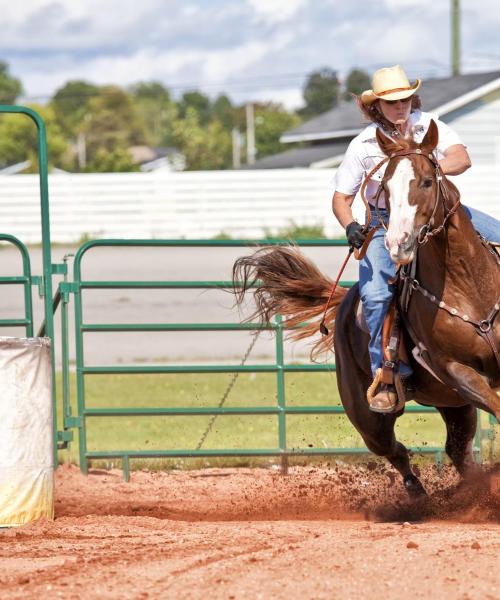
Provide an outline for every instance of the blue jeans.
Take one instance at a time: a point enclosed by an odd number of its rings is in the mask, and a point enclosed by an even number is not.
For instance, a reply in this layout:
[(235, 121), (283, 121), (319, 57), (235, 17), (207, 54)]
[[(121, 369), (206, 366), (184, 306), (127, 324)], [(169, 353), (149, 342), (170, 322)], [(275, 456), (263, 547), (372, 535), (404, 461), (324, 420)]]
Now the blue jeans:
[[(385, 230), (381, 227), (374, 235), (369, 245), (365, 257), (359, 262), (359, 287), (364, 316), (370, 333), (369, 351), (372, 373), (374, 374), (383, 363), (382, 332), (383, 323), (394, 294), (395, 286), (388, 281), (396, 275), (396, 266), (392, 261), (384, 243)], [(500, 241), (500, 221), (478, 210), (465, 207), (476, 229), (487, 239), (491, 241)], [(400, 370), (403, 375), (411, 374), (411, 369), (406, 365), (400, 364)], [(386, 223), (389, 215), (386, 210), (379, 210), (381, 216)], [(377, 217), (374, 210), (372, 216), (372, 226), (377, 225)]]
[(481, 211), (465, 206), (464, 208), (468, 214), (476, 230), (487, 240), (491, 242), (496, 242), (500, 243), (500, 221)]

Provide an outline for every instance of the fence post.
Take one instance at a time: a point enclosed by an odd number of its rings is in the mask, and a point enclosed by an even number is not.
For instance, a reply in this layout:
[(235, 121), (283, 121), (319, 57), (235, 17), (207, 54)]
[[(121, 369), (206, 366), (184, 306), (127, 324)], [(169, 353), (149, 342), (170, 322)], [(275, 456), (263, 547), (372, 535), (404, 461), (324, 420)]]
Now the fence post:
[(277, 399), (279, 410), (278, 420), (279, 448), (283, 453), (281, 457), (281, 466), (282, 474), (285, 475), (288, 473), (288, 456), (283, 452), (286, 452), (286, 410), (285, 387), (284, 358), (283, 330), (282, 319), (281, 315), (277, 315), (275, 319), (276, 358), (277, 374)]

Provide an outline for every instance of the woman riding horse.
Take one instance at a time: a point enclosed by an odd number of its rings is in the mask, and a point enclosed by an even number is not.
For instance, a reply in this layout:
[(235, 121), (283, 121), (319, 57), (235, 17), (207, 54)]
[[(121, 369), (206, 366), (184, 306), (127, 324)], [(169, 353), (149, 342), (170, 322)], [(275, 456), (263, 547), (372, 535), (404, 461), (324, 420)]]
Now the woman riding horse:
[[(416, 93), (422, 82), (418, 79), (411, 85), (402, 67), (397, 66), (376, 70), (372, 80), (372, 89), (362, 93), (358, 100), (358, 104), (363, 114), (372, 122), (351, 142), (336, 175), (336, 181), (332, 204), (334, 214), (344, 228), (350, 245), (356, 248), (362, 247), (366, 237), (365, 229), (354, 220), (351, 205), (364, 180), (385, 156), (377, 140), (376, 131), (381, 131), (388, 137), (396, 141), (411, 136), (417, 143), (422, 141), (433, 118), (438, 127), (439, 141), (434, 153), (442, 173), (446, 175), (459, 175), (471, 166), (469, 155), (458, 135), (447, 125), (432, 115), (421, 111), (421, 101)], [(364, 257), (360, 260), (359, 275), (359, 288), (365, 320), (370, 334), (369, 349), (371, 367), (374, 377), (383, 364), (382, 331), (384, 320), (394, 295), (394, 280), (397, 268), (390, 255), (386, 245), (384, 228), (379, 228), (372, 237)], [(386, 224), (389, 216), (385, 201), (384, 191), (379, 189), (383, 178), (386, 165), (382, 165), (366, 182), (365, 196), (372, 209), (372, 227), (376, 226), (380, 218)], [(393, 412), (397, 406), (397, 394), (393, 385), (381, 383), (377, 392), (369, 397), (370, 407), (375, 412)], [(500, 241), (500, 222), (477, 210), (466, 209), (474, 226), (487, 240)], [(399, 369), (403, 379), (412, 375), (410, 364), (401, 361)]]
[[(375, 77), (374, 90), (386, 98), (401, 93), (413, 99), (391, 105), (380, 104), (380, 98), (369, 102), (375, 92), (370, 92), (363, 106), (370, 107), (377, 102), (379, 121), (368, 128), (372, 135), (364, 139), (363, 134), (354, 142), (343, 166), (348, 165), (358, 145), (358, 186), (369, 165), (367, 160), (376, 154), (377, 167), (386, 167), (381, 185), (391, 209), (383, 217), (388, 223), (385, 249), (381, 231), (368, 246), (369, 253), (362, 265), (360, 279), (367, 284), (377, 283), (379, 296), (374, 298), (369, 285), (367, 299), (377, 301), (383, 308), (377, 315), (379, 327), (394, 290), (390, 278), (396, 271), (389, 259), (405, 266), (398, 277), (409, 292), (398, 297), (408, 350), (422, 359), (414, 361), (415, 400), (421, 404), (436, 407), (447, 425), (446, 452), (463, 478), (474, 475), (477, 469), (472, 450), (477, 424), (476, 408), (485, 410), (500, 420), (500, 351), (500, 256), (475, 232), (474, 224), (486, 238), (498, 240), (500, 223), (475, 211), (471, 213), (461, 204), (459, 191), (441, 170), (457, 172), (469, 165), (467, 154), (455, 135), (443, 124), (438, 124), (416, 108), (410, 113), (420, 81), (411, 86), (399, 66), (388, 70), (391, 77)], [(345, 412), (371, 452), (384, 457), (399, 471), (409, 495), (415, 498), (426, 493), (410, 464), (408, 450), (396, 437), (394, 424), (403, 411), (386, 403), (387, 415), (370, 409), (365, 397), (373, 377), (374, 360), (381, 361), (380, 341), (375, 346), (357, 316), (360, 285), (349, 288), (338, 287), (295, 247), (282, 245), (262, 248), (235, 261), (233, 269), (234, 293), (239, 304), (252, 289), (256, 308), (249, 320), (257, 318), (268, 324), (274, 315), (281, 315), (293, 339), (305, 339), (321, 330), (325, 335), (316, 342), (312, 353), (334, 348), (338, 387)], [(352, 219), (350, 205), (356, 185), (349, 194), (337, 190), (334, 206), (348, 227), (351, 245), (356, 246), (363, 244), (364, 231)], [(396, 127), (398, 121), (414, 130), (416, 141)], [(380, 334), (371, 318), (372, 337)], [(440, 133), (448, 141), (445, 147), (439, 144)], [(371, 200), (381, 199), (377, 190)]]

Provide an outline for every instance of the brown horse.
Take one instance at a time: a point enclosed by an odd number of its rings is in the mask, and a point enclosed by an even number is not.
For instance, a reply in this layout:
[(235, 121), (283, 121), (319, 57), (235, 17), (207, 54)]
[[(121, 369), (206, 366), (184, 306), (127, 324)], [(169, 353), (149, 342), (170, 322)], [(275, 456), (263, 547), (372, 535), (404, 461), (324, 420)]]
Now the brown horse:
[[(438, 141), (438, 127), (432, 122), (421, 144), (409, 140), (393, 141), (376, 131), (379, 145), (387, 157), (387, 167), (382, 183), (391, 212), (386, 237), (386, 245), (394, 262), (405, 266), (399, 282), (412, 293), (401, 307), (408, 350), (418, 347), (424, 360), (418, 362), (411, 359), (417, 389), (415, 398), (419, 403), (436, 407), (445, 421), (447, 430), (446, 451), (460, 474), (465, 477), (477, 469), (472, 454), (472, 443), (476, 428), (476, 407), (487, 411), (500, 420), (500, 400), (495, 390), (500, 384), (499, 348), (500, 320), (495, 318), (499, 310), (500, 274), (498, 258), (479, 237), (460, 203), (458, 190), (441, 172), (433, 154)], [(413, 497), (425, 495), (425, 490), (411, 468), (407, 449), (395, 439), (394, 424), (399, 414), (381, 414), (370, 411), (366, 399), (366, 392), (372, 378), (367, 348), (368, 337), (356, 317), (359, 300), (358, 288), (337, 288), (325, 319), (331, 332), (317, 343), (313, 351), (320, 351), (334, 344), (339, 392), (347, 415), (371, 451), (386, 458), (401, 474), (408, 493)], [(253, 316), (268, 321), (275, 314), (282, 314), (290, 327), (309, 321), (305, 327), (294, 330), (290, 337), (303, 338), (316, 332), (332, 282), (294, 247), (262, 248), (250, 256), (238, 259), (234, 265), (233, 278), (237, 300), (241, 302), (247, 290), (258, 279), (261, 285), (253, 291), (258, 309)], [(417, 266), (413, 272), (409, 269), (411, 262)]]

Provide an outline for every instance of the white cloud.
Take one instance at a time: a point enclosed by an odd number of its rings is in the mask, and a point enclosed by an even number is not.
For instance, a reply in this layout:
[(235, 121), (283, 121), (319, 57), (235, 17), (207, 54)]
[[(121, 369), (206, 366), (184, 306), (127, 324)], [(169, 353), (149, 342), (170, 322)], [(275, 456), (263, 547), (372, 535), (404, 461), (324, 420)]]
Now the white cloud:
[[(80, 61), (76, 72), (74, 63), (70, 62), (53, 71), (34, 69), (29, 71), (22, 79), (27, 91), (27, 96), (37, 94), (48, 95), (67, 81), (75, 78), (87, 80), (97, 84), (114, 84), (126, 86), (138, 81), (159, 80), (169, 84), (182, 82), (204, 88), (207, 92), (217, 93), (223, 90), (225, 82), (232, 79), (244, 82), (247, 69), (277, 51), (289, 42), (290, 36), (282, 31), (265, 41), (251, 41), (230, 49), (231, 60), (228, 60), (228, 49), (217, 49), (209, 50), (199, 49), (183, 50), (169, 49), (160, 51), (145, 48), (129, 56), (113, 55), (105, 55)], [(273, 98), (272, 94), (267, 99)]]
[(269, 24), (280, 23), (288, 20), (294, 16), (301, 8), (307, 4), (307, 0), (246, 0), (255, 13), (257, 18)]
[[(100, 84), (113, 83), (125, 86), (140, 80), (155, 79), (176, 90), (192, 85), (212, 94), (225, 92), (241, 101), (252, 99), (284, 101), (287, 106), (300, 102), (301, 89), (307, 74), (322, 66), (330, 66), (344, 75), (354, 66), (372, 71), (380, 66), (401, 63), (411, 78), (446, 75), (449, 69), (450, 3), (432, 0), (357, 0), (353, 3), (336, 0), (140, 0), (22, 0), (16, 3), (11, 0), (0, 0), (3, 27), (0, 39), (0, 57), (8, 62), (12, 73), (22, 80), (28, 96), (50, 95), (68, 80), (79, 78)], [(464, 67), (470, 69), (499, 68), (498, 33), (500, 11), (496, 10), (499, 0), (462, 0), (462, 56)]]

